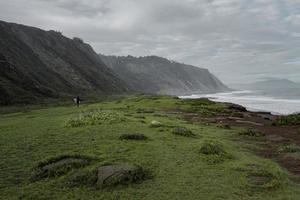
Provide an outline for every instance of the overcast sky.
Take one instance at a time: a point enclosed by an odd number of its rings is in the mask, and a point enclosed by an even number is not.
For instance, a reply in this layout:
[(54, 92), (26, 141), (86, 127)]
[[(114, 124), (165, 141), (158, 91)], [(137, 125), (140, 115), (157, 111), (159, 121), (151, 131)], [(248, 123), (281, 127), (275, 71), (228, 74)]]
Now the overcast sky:
[(6, 1), (0, 0), (0, 20), (15, 22), (38, 27), (48, 30), (52, 29), (60, 31), (68, 37), (76, 36), (91, 44), (97, 52), (105, 54), (142, 56), (147, 55), (157, 55), (196, 66), (208, 68), (226, 83), (246, 82), (268, 78), (281, 77), (300, 82), (300, 0), (83, 0), (12, 0)]

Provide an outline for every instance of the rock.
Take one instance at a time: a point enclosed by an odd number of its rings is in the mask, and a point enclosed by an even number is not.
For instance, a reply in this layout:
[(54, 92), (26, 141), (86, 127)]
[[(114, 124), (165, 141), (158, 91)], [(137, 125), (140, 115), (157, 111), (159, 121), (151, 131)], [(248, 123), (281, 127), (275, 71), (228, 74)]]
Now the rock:
[(242, 120), (244, 118), (234, 117), (229, 117), (226, 119), (233, 120)]
[(155, 128), (162, 127), (163, 125), (161, 122), (157, 121), (155, 121), (155, 120), (151, 122), (150, 127)]
[(140, 167), (139, 166), (123, 165), (125, 166), (119, 165), (112, 165), (108, 166), (104, 166), (99, 168), (97, 172), (97, 180), (96, 184), (97, 188), (104, 188), (119, 185), (125, 185), (138, 182), (144, 179), (145, 178), (145, 174), (144, 170)]
[(146, 140), (148, 139), (145, 135), (141, 134), (124, 134), (120, 136), (120, 139), (123, 140)]
[(70, 156), (66, 155), (68, 156), (61, 156), (56, 158), (52, 158), (44, 162), (42, 162), (33, 170), (32, 179), (34, 181), (44, 178), (59, 176), (64, 174), (73, 169), (79, 168), (88, 165), (91, 161), (92, 159), (88, 157), (82, 156)]
[(229, 104), (228, 108), (231, 109), (237, 110), (241, 112), (247, 112), (247, 109), (244, 107), (240, 105), (234, 104)]

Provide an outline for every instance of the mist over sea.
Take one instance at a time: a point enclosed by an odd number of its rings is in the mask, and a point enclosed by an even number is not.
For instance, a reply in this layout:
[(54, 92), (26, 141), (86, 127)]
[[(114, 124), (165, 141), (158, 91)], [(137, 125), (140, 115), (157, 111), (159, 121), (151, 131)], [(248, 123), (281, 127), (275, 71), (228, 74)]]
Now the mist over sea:
[(220, 102), (226, 102), (233, 103), (241, 105), (245, 107), (250, 111), (267, 111), (277, 115), (286, 115), (300, 112), (300, 95), (287, 95), (283, 98), (282, 95), (269, 94), (265, 94), (261, 91), (256, 91), (244, 90), (242, 91), (236, 91), (223, 93), (209, 94), (196, 94), (188, 96), (182, 96), (179, 98), (191, 98), (189, 99), (198, 98), (204, 98), (202, 97), (208, 98), (213, 101)]

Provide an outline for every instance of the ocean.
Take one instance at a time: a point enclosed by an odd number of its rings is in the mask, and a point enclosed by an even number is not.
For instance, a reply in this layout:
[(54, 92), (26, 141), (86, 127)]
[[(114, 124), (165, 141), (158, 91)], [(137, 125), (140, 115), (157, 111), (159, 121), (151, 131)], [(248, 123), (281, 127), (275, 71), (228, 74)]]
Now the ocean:
[(208, 98), (213, 101), (220, 102), (227, 102), (241, 105), (245, 107), (250, 111), (266, 111), (276, 115), (286, 115), (296, 113), (300, 113), (300, 96), (294, 96), (290, 98), (285, 98), (273, 96), (268, 96), (258, 91), (243, 90), (245, 91), (236, 91), (223, 93), (209, 94), (196, 94), (188, 96), (180, 96), (180, 98), (188, 99), (199, 98), (204, 98), (202, 97)]

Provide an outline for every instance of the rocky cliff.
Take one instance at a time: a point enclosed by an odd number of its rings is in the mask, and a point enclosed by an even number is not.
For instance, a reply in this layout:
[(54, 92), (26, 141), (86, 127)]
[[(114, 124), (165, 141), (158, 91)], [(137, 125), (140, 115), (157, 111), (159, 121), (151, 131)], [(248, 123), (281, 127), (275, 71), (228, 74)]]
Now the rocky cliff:
[(101, 60), (123, 79), (126, 83), (136, 90), (142, 92), (163, 94), (176, 95), (185, 95), (197, 93), (211, 93), (229, 91), (230, 89), (226, 86), (217, 78), (206, 69), (196, 67), (171, 61), (167, 59), (155, 56), (137, 57), (128, 56), (126, 57), (121, 57), (100, 55)]
[(72, 39), (65, 37), (59, 32), (53, 31), (45, 31), (37, 28), (0, 21), (0, 104), (8, 104), (32, 102), (44, 98), (55, 98), (63, 96), (101, 94), (125, 93), (131, 89), (109, 68), (105, 65), (91, 47), (80, 39), (76, 38)]

